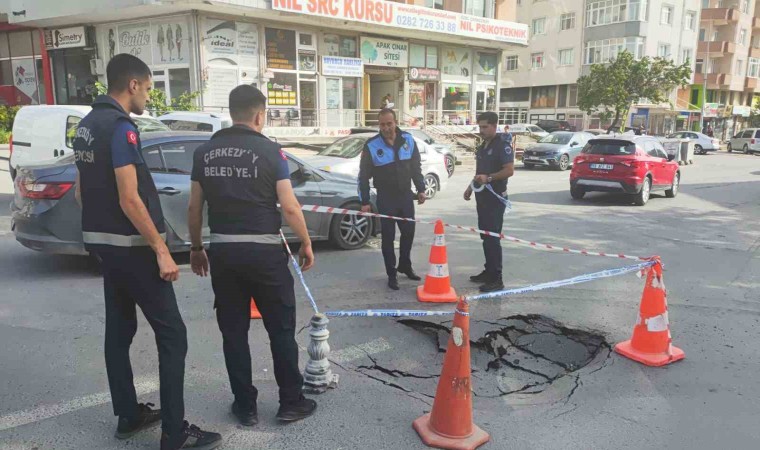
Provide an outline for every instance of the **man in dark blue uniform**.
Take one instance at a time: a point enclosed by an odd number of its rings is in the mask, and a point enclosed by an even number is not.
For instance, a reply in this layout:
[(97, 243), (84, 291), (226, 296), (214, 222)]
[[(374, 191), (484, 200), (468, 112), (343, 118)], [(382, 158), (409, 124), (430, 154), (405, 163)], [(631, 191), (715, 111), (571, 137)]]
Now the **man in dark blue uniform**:
[[(119, 417), (116, 438), (125, 439), (140, 431), (162, 423), (161, 450), (171, 450), (183, 448), (212, 449), (220, 445), (222, 440), (220, 434), (205, 432), (185, 421), (183, 393), (185, 360), (187, 349), (186, 329), (179, 311), (171, 282), (178, 280), (179, 271), (165, 243), (164, 219), (156, 188), (142, 155), (138, 130), (129, 113), (143, 114), (152, 84), (150, 68), (143, 62), (130, 54), (119, 54), (110, 61), (107, 68), (108, 95), (99, 96), (92, 105), (93, 109), (79, 124), (74, 141), (75, 158), (78, 170), (76, 196), (82, 208), (82, 226), (85, 248), (102, 260), (106, 314), (105, 359), (114, 412)], [(139, 306), (155, 333), (159, 356), (161, 410), (153, 410), (150, 403), (138, 405), (128, 350), (138, 327), (135, 304)]]
[[(293, 192), (287, 158), (279, 146), (261, 134), (266, 118), (266, 98), (255, 86), (241, 85), (232, 90), (229, 97), (230, 112), (234, 125), (215, 133), (209, 142), (199, 147), (194, 154), (188, 222), (192, 241), (191, 264), (194, 273), (205, 277), (210, 269), (218, 324), (222, 334), (224, 356), (234, 398), (231, 411), (243, 425), (250, 426), (258, 424), (257, 405), (258, 390), (253, 386), (248, 333), (250, 325), (250, 300), (254, 298), (269, 336), (275, 376), (279, 389), (280, 406), (276, 416), (279, 421), (291, 422), (310, 416), (316, 409), (316, 402), (302, 395), (303, 380), (298, 366), (298, 348), (295, 339), (295, 304), (294, 281), (288, 266), (288, 257), (280, 238), (281, 214), (276, 206), (279, 202), (287, 223), (301, 241), (299, 255), (303, 271), (311, 268), (314, 262), (311, 242), (300, 205)], [(211, 244), (207, 258), (201, 239), (204, 202), (208, 202), (208, 220), (211, 233)]]
[[(494, 192), (490, 192), (487, 188), (475, 193), (476, 197), (478, 220), (478, 227), (483, 230), (501, 234), (506, 204), (496, 196), (508, 199), (507, 190), (508, 178), (514, 174), (514, 154), (511, 144), (511, 139), (507, 136), (497, 133), (498, 115), (494, 112), (486, 112), (479, 115), (477, 119), (481, 136), (483, 140), (481, 144), (477, 149), (476, 160), (476, 175), (473, 182), (477, 185), (490, 185)], [(501, 243), (500, 238), (481, 234), (485, 259), (485, 270), (479, 274), (470, 277), (471, 281), (482, 284), (480, 288), (481, 292), (490, 292), (504, 289), (502, 278), (502, 258)], [(473, 192), (472, 187), (468, 186), (464, 194), (464, 199), (469, 201)]]
[[(377, 206), (380, 214), (413, 219), (415, 215), (414, 198), (411, 188), (412, 182), (417, 190), (416, 198), (421, 206), (426, 200), (424, 180), (421, 170), (421, 159), (418, 147), (412, 135), (403, 131), (398, 128), (395, 112), (391, 109), (382, 109), (378, 115), (380, 133), (367, 141), (361, 155), (359, 179), (359, 193), (362, 204), (361, 211), (370, 213), (370, 178), (377, 190)], [(394, 247), (396, 220), (382, 218), (381, 223), (382, 249), (389, 287), (394, 290), (399, 290), (397, 272), (405, 274), (411, 281), (421, 279), (413, 270), (410, 256), (415, 230), (415, 222), (398, 221), (398, 227), (401, 233), (399, 261), (397, 268)]]

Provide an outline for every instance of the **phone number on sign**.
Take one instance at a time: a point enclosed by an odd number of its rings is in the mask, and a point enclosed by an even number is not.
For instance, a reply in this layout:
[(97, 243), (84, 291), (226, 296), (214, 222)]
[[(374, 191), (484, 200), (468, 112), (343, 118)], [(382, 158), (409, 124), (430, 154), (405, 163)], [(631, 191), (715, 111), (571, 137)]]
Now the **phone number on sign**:
[(396, 16), (396, 23), (398, 25), (410, 28), (418, 28), (422, 30), (456, 33), (456, 23), (408, 16)]

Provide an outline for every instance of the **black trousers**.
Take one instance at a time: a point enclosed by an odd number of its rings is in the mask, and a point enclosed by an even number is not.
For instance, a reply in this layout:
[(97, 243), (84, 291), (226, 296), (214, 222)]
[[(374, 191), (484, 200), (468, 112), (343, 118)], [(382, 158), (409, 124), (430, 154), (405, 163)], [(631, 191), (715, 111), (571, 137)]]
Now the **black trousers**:
[[(382, 250), (387, 276), (396, 276), (396, 257), (394, 247), (396, 224), (400, 231), (400, 251), (398, 265), (399, 270), (409, 270), (412, 266), (410, 257), (415, 231), (415, 222), (399, 221), (381, 218), (381, 227)], [(415, 215), (414, 200), (414, 194), (410, 191), (399, 194), (391, 194), (378, 192), (377, 200), (378, 213), (382, 214), (414, 219)]]
[[(478, 222), (478, 228), (482, 230), (500, 233), (502, 232), (504, 214), (506, 206), (495, 197), (491, 192), (485, 190), (475, 194), (477, 206)], [(501, 241), (498, 237), (494, 237), (481, 234), (483, 249), (485, 257), (485, 271), (492, 278), (502, 279), (502, 258)]]
[(137, 329), (137, 321), (135, 304), (139, 306), (154, 332), (158, 350), (162, 427), (165, 432), (173, 434), (181, 430), (184, 418), (184, 374), (187, 349), (186, 327), (179, 312), (172, 284), (161, 279), (155, 253), (148, 247), (138, 247), (126, 248), (104, 246), (95, 251), (102, 260), (106, 314), (105, 333), (105, 357), (109, 384), (115, 415), (122, 417), (135, 417), (137, 413), (137, 401), (129, 352), (130, 346)]
[(248, 333), (250, 325), (250, 301), (253, 297), (262, 317), (264, 326), (268, 333), (274, 366), (274, 373), (279, 389), (280, 403), (285, 404), (296, 402), (302, 398), (303, 379), (298, 367), (298, 348), (295, 339), (295, 297), (293, 279), (288, 266), (288, 257), (281, 245), (250, 243), (223, 244), (212, 244), (209, 254), (212, 284), (215, 295), (215, 305), (218, 324), (222, 334), (224, 356), (232, 391), (237, 402), (244, 408), (256, 403), (258, 391), (252, 384), (252, 372)]

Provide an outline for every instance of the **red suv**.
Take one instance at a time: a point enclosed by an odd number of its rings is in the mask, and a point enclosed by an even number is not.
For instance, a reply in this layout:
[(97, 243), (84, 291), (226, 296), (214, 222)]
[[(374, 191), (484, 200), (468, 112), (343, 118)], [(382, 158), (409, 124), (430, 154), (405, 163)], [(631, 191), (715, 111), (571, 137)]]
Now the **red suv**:
[(582, 199), (586, 192), (594, 191), (609, 192), (620, 192), (630, 194), (636, 205), (643, 206), (648, 200), (652, 191), (664, 191), (667, 197), (672, 198), (677, 195), (680, 179), (679, 165), (665, 151), (661, 143), (655, 138), (647, 136), (625, 135), (603, 136), (590, 140), (579, 155), (575, 158), (570, 177), (570, 194), (575, 199)]

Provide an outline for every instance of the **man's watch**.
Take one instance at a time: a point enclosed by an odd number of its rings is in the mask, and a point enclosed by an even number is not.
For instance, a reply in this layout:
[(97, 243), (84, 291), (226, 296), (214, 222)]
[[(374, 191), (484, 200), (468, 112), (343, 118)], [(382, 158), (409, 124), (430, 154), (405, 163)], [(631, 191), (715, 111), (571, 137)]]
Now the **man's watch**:
[(489, 175), (487, 178), (487, 183), (491, 183), (493, 179), (493, 177)]
[(192, 246), (191, 245), (190, 250), (194, 252), (202, 251), (204, 250), (204, 246), (202, 245), (200, 246)]

